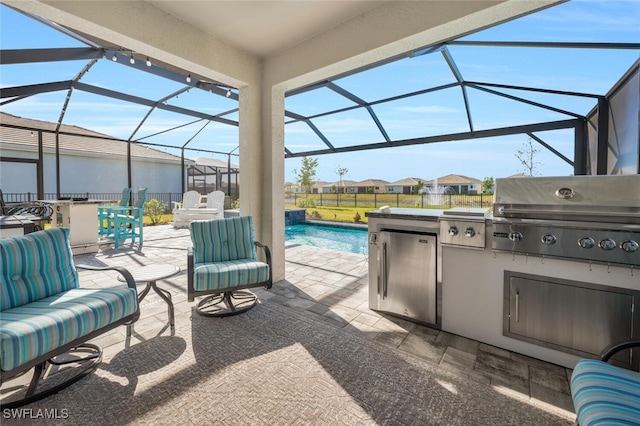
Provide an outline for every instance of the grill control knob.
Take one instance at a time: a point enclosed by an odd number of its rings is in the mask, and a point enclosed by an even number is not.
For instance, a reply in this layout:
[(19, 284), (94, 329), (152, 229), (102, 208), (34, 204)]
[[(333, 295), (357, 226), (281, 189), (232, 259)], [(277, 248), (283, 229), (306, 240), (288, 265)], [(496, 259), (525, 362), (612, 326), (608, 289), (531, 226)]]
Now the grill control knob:
[(578, 245), (583, 248), (587, 249), (591, 249), (592, 248), (595, 246), (595, 241), (593, 238), (589, 237), (584, 237), (586, 238), (582, 238), (578, 241)]
[(541, 237), (541, 241), (545, 244), (548, 245), (552, 245), (556, 243), (557, 241), (557, 237), (554, 235), (550, 234), (546, 234)]
[(520, 241), (522, 240), (523, 236), (523, 234), (519, 232), (511, 232), (508, 237), (509, 237), (510, 240), (515, 242)]
[(638, 242), (631, 240), (626, 240), (621, 243), (620, 248), (621, 248), (626, 252), (631, 253), (635, 252), (639, 249), (639, 245)]
[(600, 248), (604, 250), (608, 251), (612, 250), (616, 248), (616, 244), (614, 240), (609, 238), (602, 240), (599, 243)]
[(465, 231), (465, 237), (470, 238), (474, 237), (476, 233), (474, 229), (472, 228), (467, 228)]
[(453, 226), (451, 226), (448, 231), (448, 234), (453, 237), (454, 235), (455, 237), (458, 233), (458, 231), (457, 227)]

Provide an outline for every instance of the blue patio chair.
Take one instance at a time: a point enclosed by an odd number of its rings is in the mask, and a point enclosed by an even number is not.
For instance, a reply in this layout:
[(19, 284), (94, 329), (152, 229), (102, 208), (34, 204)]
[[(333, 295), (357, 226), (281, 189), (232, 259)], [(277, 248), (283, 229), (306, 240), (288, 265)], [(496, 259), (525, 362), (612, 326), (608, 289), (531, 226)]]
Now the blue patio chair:
[(117, 206), (105, 205), (98, 206), (99, 235), (105, 237), (112, 237), (114, 227), (113, 218), (114, 213), (113, 209), (117, 207), (125, 207), (129, 205), (131, 198), (132, 191), (131, 188), (123, 188), (121, 198)]
[(571, 377), (570, 387), (575, 410), (577, 416), (576, 423), (582, 426), (613, 424), (620, 425), (640, 425), (640, 373), (615, 366), (608, 363), (615, 354), (623, 350), (631, 349), (633, 356), (637, 356), (634, 348), (640, 347), (640, 339), (635, 338), (612, 344), (603, 350), (599, 360), (583, 359), (576, 364)]
[[(252, 216), (243, 216), (232, 218), (190, 222), (190, 231), (193, 247), (189, 248), (187, 257), (188, 279), (188, 301), (192, 303), (197, 296), (208, 295), (196, 305), (196, 312), (203, 316), (222, 317), (239, 314), (253, 308), (257, 303), (257, 296), (247, 289), (259, 287), (272, 288), (272, 278), (271, 256), (269, 247), (254, 240), (254, 230)], [(258, 260), (256, 247), (261, 248), (264, 254), (264, 261)]]
[(129, 207), (121, 207), (113, 208), (114, 218), (113, 217), (114, 227), (113, 237), (114, 241), (114, 247), (118, 248), (120, 244), (130, 238), (133, 245), (138, 238), (139, 249), (143, 246), (143, 222), (144, 204), (146, 200), (146, 196), (147, 188), (142, 188), (137, 191), (135, 201), (133, 205)]
[[(69, 228), (57, 227), (12, 238), (0, 239), (0, 384), (34, 369), (32, 379), (26, 391), (6, 396), (0, 403), (2, 409), (16, 407), (33, 402), (57, 392), (95, 370), (102, 357), (102, 351), (99, 346), (87, 342), (118, 326), (130, 324), (139, 317), (136, 284), (132, 276), (126, 269), (118, 267), (82, 267), (93, 270), (117, 270), (127, 281), (127, 287), (93, 288), (81, 288), (69, 241)], [(64, 380), (46, 374), (50, 366), (77, 363), (70, 376), (65, 372), (61, 376)], [(43, 381), (52, 385), (42, 387)]]

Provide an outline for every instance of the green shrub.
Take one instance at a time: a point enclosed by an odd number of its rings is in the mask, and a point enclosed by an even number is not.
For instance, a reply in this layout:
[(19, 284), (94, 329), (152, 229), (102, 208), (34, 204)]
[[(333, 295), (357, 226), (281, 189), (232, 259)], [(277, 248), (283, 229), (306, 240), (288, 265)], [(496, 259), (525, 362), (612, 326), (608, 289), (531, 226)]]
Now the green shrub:
[(145, 213), (149, 218), (152, 224), (158, 224), (167, 208), (168, 203), (152, 199), (144, 203), (144, 209)]
[(300, 199), (298, 202), (298, 207), (303, 208), (315, 208), (316, 206), (316, 202), (314, 198), (309, 198), (307, 199)]
[(353, 218), (354, 222), (356, 223), (360, 223), (361, 221), (361, 215), (357, 212), (356, 212)]

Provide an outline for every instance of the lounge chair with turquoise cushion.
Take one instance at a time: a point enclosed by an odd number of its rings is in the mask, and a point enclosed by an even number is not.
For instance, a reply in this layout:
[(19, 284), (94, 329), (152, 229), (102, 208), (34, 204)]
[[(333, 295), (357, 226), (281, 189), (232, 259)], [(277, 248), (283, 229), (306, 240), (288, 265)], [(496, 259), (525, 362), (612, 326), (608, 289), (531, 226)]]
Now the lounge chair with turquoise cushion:
[[(191, 303), (198, 296), (209, 295), (197, 304), (196, 310), (200, 315), (220, 317), (239, 314), (253, 308), (257, 302), (257, 296), (247, 289), (259, 287), (272, 288), (271, 256), (269, 247), (254, 240), (254, 230), (252, 216), (204, 221), (194, 221), (190, 223), (190, 232), (193, 245), (188, 252), (188, 299)], [(264, 262), (258, 259), (256, 247), (259, 247), (264, 255)]]
[[(608, 363), (612, 356), (620, 351), (640, 346), (640, 339), (633, 339), (611, 345), (602, 352), (599, 360), (584, 359), (579, 361), (575, 367), (571, 379), (571, 392), (577, 417), (577, 423), (581, 426), (608, 425), (640, 425), (640, 373), (612, 365)], [(633, 356), (638, 356), (634, 351)]]
[[(98, 346), (86, 342), (122, 324), (131, 324), (139, 315), (135, 281), (126, 269), (115, 267), (84, 267), (93, 270), (117, 270), (127, 280), (127, 287), (101, 288), (79, 288), (79, 276), (73, 261), (68, 228), (58, 227), (21, 236), (0, 240), (0, 384), (34, 368), (33, 378), (26, 392), (2, 399), (2, 408), (10, 408), (30, 403), (57, 392), (94, 370), (101, 359), (102, 351)], [(71, 361), (62, 361), (60, 356), (71, 351), (80, 354), (88, 354), (81, 359), (76, 375), (42, 391), (37, 390), (50, 365), (67, 364)]]

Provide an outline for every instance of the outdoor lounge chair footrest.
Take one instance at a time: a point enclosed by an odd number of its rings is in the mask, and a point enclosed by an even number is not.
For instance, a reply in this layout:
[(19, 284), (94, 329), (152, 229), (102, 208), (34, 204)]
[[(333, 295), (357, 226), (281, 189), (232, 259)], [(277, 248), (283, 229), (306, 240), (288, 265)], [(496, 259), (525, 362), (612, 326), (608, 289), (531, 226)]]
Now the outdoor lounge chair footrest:
[[(23, 398), (0, 404), (0, 410), (20, 407), (40, 400), (56, 393), (78, 381), (95, 370), (102, 359), (102, 350), (99, 346), (89, 343), (83, 343), (66, 353), (51, 359), (34, 367), (34, 374), (30, 384)], [(36, 390), (42, 379), (47, 368), (47, 364), (59, 366), (77, 362), (82, 364), (73, 369), (73, 375), (62, 382), (38, 392)], [(77, 356), (77, 354), (83, 354), (83, 356)], [(66, 374), (66, 368), (64, 373), (60, 374)]]
[(258, 298), (255, 294), (248, 290), (239, 290), (235, 291), (229, 291), (219, 294), (208, 296), (199, 302), (196, 307), (196, 312), (202, 316), (213, 317), (225, 317), (240, 314), (249, 310), (256, 306)]

